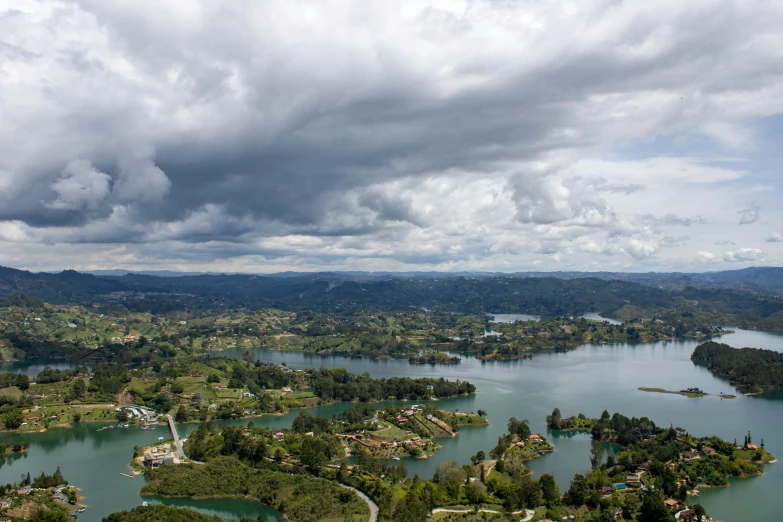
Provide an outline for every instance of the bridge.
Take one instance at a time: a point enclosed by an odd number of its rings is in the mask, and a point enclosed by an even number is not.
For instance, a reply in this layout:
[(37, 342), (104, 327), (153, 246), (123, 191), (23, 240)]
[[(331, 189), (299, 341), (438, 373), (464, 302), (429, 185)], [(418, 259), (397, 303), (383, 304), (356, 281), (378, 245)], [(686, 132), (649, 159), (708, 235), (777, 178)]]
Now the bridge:
[(168, 424), (173, 438), (177, 454), (177, 455), (182, 461), (186, 460), (182, 442), (180, 438), (173, 418), (171, 415), (167, 415)]

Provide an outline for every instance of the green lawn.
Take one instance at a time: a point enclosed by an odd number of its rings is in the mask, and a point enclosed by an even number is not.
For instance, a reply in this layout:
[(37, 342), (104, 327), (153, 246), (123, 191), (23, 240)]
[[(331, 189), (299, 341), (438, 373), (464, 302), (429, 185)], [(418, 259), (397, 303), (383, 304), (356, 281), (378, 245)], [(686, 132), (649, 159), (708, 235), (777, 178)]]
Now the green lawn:
[(0, 389), (0, 395), (12, 398), (17, 401), (24, 393), (18, 388), (13, 386), (9, 387)]
[(405, 440), (410, 438), (405, 431), (395, 426), (388, 423), (383, 423), (380, 430), (368, 432), (369, 435), (376, 439), (392, 441), (393, 440)]

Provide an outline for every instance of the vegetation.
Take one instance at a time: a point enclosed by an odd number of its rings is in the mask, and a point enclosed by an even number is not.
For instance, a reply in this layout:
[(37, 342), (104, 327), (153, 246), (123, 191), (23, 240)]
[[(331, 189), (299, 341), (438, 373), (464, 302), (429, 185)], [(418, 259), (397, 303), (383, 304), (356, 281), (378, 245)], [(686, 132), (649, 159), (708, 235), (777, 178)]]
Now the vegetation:
[(141, 422), (139, 418), (115, 412), (115, 403), (146, 406), (160, 412), (170, 412), (178, 422), (239, 418), (282, 413), (291, 408), (300, 408), (341, 400), (371, 402), (392, 399), (422, 400), (473, 393), (476, 388), (470, 382), (423, 378), (418, 379), (404, 378), (375, 379), (366, 374), (354, 375), (343, 369), (297, 370), (256, 361), (218, 357), (180, 357), (169, 360), (151, 362), (130, 370), (125, 367), (99, 364), (90, 371), (85, 367), (64, 371), (47, 368), (40, 372), (31, 387), (25, 375), (10, 374), (0, 375), (6, 384), (29, 384), (24, 391), (15, 385), (0, 389), (0, 426), (6, 430), (37, 431), (56, 426), (67, 426), (74, 422), (99, 421)]
[(729, 379), (731, 383), (739, 387), (756, 391), (761, 391), (765, 389), (778, 389), (783, 387), (783, 354), (770, 350), (750, 348), (735, 349), (725, 344), (714, 342), (708, 342), (698, 345), (690, 358), (696, 363), (705, 364), (707, 368), (720, 375)]
[(158, 504), (153, 505), (137, 507), (129, 511), (124, 511), (111, 514), (103, 519), (104, 522), (148, 522), (152, 521), (161, 522), (224, 522), (219, 516), (210, 516), (202, 514), (192, 509), (172, 507)]
[(239, 498), (251, 498), (284, 512), (289, 520), (302, 522), (354, 520), (355, 515), (370, 516), (366, 504), (354, 493), (328, 480), (297, 472), (297, 468), (290, 468), (290, 473), (264, 468), (252, 468), (231, 457), (220, 456), (210, 460), (204, 465), (186, 464), (160, 467), (149, 474), (150, 482), (141, 488), (141, 495), (157, 495), (173, 497), (216, 498), (224, 497)]
[(39, 476), (33, 477), (28, 473), (22, 476), (22, 480), (18, 483), (0, 485), (0, 494), (3, 498), (5, 506), (0, 509), (0, 516), (7, 517), (11, 520), (25, 520), (37, 522), (65, 522), (73, 520), (71, 514), (81, 507), (78, 503), (79, 497), (77, 489), (69, 486), (58, 467), (54, 473), (50, 475), (42, 472)]
[(550, 416), (547, 416), (547, 426), (551, 429), (557, 429), (565, 432), (570, 431), (591, 431), (595, 423), (595, 420), (587, 418), (584, 414), (580, 413), (576, 416), (562, 418), (559, 408), (555, 408)]
[(449, 355), (445, 353), (436, 351), (427, 351), (423, 353), (415, 355), (409, 358), (409, 362), (416, 364), (459, 364), (462, 360), (458, 357)]
[[(609, 483), (625, 482), (628, 473), (641, 472), (642, 478), (631, 486), (656, 485), (656, 489), (670, 496), (679, 495), (683, 501), (688, 489), (694, 489), (700, 482), (709, 486), (725, 486), (731, 476), (749, 476), (761, 474), (762, 470), (749, 462), (768, 462), (774, 459), (763, 447), (752, 446), (748, 435), (743, 446), (739, 447), (714, 436), (706, 437), (694, 437), (680, 429), (658, 427), (647, 418), (629, 418), (617, 413), (610, 416), (605, 410), (599, 419), (593, 419), (592, 438), (598, 442), (614, 442), (622, 446), (622, 451), (611, 459), (603, 469), (608, 473)], [(600, 450), (593, 458), (593, 469), (599, 467), (601, 455)]]
[(706, 396), (711, 395), (698, 388), (689, 388), (677, 391), (671, 391), (660, 388), (638, 387), (640, 391), (656, 393), (673, 394), (677, 394), (685, 396), (689, 398), (697, 398)]

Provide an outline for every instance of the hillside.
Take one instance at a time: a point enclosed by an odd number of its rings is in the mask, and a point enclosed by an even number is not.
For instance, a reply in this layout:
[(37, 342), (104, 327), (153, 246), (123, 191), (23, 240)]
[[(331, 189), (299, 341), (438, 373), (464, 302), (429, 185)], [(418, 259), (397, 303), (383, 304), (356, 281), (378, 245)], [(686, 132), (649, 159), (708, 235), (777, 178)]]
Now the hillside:
[[(239, 274), (231, 275), (189, 275), (166, 277), (138, 274), (100, 277), (68, 270), (56, 274), (34, 273), (0, 267), (0, 300), (18, 291), (54, 303), (99, 303), (114, 304), (134, 310), (161, 313), (187, 309), (238, 308), (337, 311), (364, 309), (391, 309), (424, 308), (446, 312), (475, 313), (523, 313), (547, 316), (567, 316), (598, 312), (606, 316), (627, 319), (656, 316), (771, 329), (783, 326), (783, 295), (772, 289), (762, 288), (751, 281), (766, 282), (772, 287), (776, 285), (782, 269), (758, 269), (710, 274), (684, 274), (688, 281), (708, 277), (727, 281), (724, 286), (713, 284), (657, 285), (609, 279), (599, 277), (525, 277), (518, 275), (453, 276), (367, 277), (336, 273), (297, 274), (286, 277)], [(729, 281), (745, 281), (744, 286), (731, 286)], [(652, 274), (649, 278), (675, 276), (670, 274)], [(625, 274), (624, 277), (641, 277), (645, 274)]]

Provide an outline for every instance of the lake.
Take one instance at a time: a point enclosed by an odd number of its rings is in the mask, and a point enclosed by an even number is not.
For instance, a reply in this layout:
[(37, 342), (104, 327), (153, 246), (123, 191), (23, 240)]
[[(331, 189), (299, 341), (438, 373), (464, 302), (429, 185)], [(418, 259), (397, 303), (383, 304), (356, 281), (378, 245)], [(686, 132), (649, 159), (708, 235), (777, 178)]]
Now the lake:
[[(561, 434), (546, 431), (545, 417), (557, 406), (564, 416), (580, 413), (596, 418), (605, 409), (631, 416), (647, 416), (660, 426), (677, 425), (696, 435), (716, 434), (728, 440), (741, 439), (750, 430), (755, 440), (764, 439), (767, 450), (783, 458), (783, 392), (772, 392), (759, 396), (725, 400), (714, 396), (692, 399), (677, 395), (639, 392), (640, 386), (674, 389), (698, 387), (709, 393), (732, 392), (729, 384), (688, 359), (699, 341), (681, 340), (655, 343), (587, 345), (567, 353), (544, 353), (529, 361), (483, 362), (463, 354), (461, 365), (411, 365), (403, 360), (382, 361), (334, 356), (323, 357), (297, 352), (258, 350), (254, 354), (263, 361), (286, 364), (292, 368), (343, 367), (354, 373), (368, 372), (375, 377), (404, 376), (469, 380), (478, 387), (476, 395), (438, 401), (439, 408), (464, 411), (487, 410), (490, 426), (483, 428), (463, 428), (456, 439), (441, 439), (442, 448), (432, 460), (405, 459), (409, 472), (429, 479), (438, 463), (452, 459), (464, 465), (479, 450), (489, 451), (505, 431), (508, 417), (528, 418), (533, 431), (543, 433), (555, 446), (555, 452), (528, 463), (535, 476), (553, 472), (563, 492), (574, 474), (589, 471), (590, 436), (586, 434)], [(13, 439), (24, 438), (30, 445), (29, 453), (0, 462), (0, 482), (18, 481), (22, 473), (52, 472), (58, 464), (70, 482), (81, 487), (88, 509), (79, 520), (97, 521), (110, 512), (140, 505), (141, 499), (137, 494), (145, 479), (123, 477), (134, 446), (150, 443), (169, 432), (162, 427), (149, 432), (136, 428), (96, 432), (97, 424), (83, 423), (70, 429), (55, 429), (42, 434), (12, 435)], [(765, 522), (776, 519), (783, 506), (783, 463), (767, 465), (763, 476), (733, 481), (729, 488), (703, 490), (697, 499), (713, 517), (728, 522)], [(199, 501), (165, 499), (166, 503), (190, 506), (231, 519), (262, 514), (272, 521), (277, 513), (252, 502), (231, 500)], [(719, 340), (736, 347), (752, 346), (783, 352), (783, 334), (740, 330)], [(298, 412), (292, 411), (284, 416), (253, 419), (254, 424), (272, 427), (288, 427)], [(311, 413), (328, 417), (351, 407), (342, 403), (310, 409)], [(221, 352), (225, 356), (242, 357), (243, 349)], [(193, 431), (197, 425), (184, 425), (179, 429), (183, 436)], [(231, 423), (247, 424), (246, 420)]]

